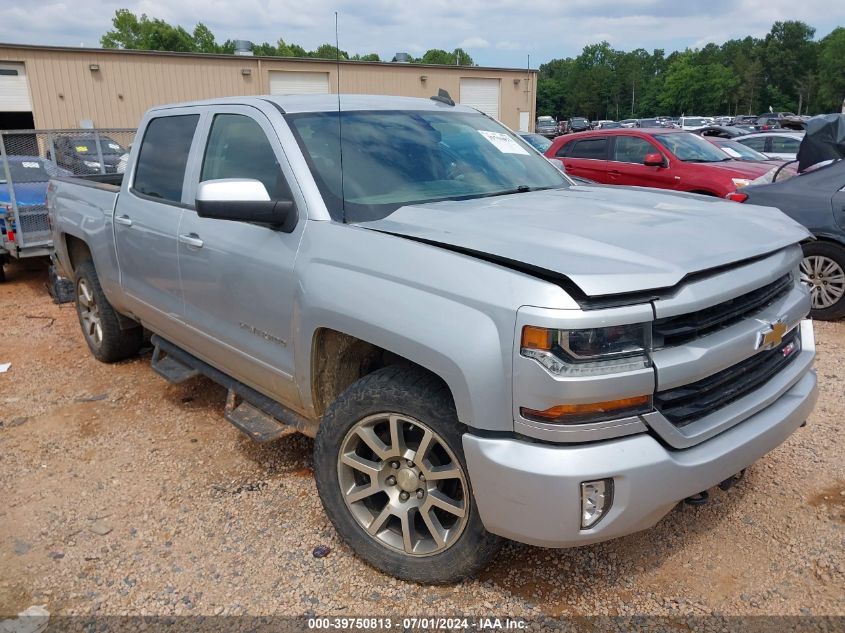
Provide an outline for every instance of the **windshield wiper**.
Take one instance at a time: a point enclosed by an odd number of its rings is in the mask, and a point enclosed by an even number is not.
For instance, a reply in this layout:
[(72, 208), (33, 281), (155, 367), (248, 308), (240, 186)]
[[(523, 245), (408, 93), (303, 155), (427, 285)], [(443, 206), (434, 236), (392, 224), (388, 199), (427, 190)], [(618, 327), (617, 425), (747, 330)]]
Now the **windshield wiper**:
[(510, 189), (483, 195), (482, 197), (492, 197), (506, 195), (536, 191), (551, 189), (553, 187), (533, 187), (526, 185), (518, 185), (517, 187)]

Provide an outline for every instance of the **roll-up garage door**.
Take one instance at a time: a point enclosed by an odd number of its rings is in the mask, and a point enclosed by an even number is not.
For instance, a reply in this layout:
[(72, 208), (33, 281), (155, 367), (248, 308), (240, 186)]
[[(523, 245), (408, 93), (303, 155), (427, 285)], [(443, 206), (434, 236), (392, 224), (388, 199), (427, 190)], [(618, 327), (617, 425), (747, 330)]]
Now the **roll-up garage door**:
[(329, 79), (328, 73), (314, 72), (270, 71), (270, 93), (274, 95), (297, 94), (329, 93)]
[(460, 78), (460, 103), (477, 109), (498, 120), (499, 114), (500, 79), (476, 78)]
[(9, 63), (0, 61), (0, 112), (31, 112), (32, 108), (24, 63)]

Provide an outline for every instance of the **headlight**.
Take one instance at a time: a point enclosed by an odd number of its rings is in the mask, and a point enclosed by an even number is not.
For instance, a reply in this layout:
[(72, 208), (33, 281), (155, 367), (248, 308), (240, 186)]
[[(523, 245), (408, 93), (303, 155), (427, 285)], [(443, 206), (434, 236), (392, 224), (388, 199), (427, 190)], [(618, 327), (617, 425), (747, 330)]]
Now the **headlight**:
[(100, 167), (100, 163), (96, 161), (83, 161), (84, 165), (90, 168), (95, 168), (99, 169)]
[(752, 181), (746, 178), (732, 178), (732, 182), (735, 187), (738, 188), (744, 187), (750, 185)]
[(538, 361), (552, 373), (558, 375), (581, 376), (631, 371), (651, 366), (648, 354), (651, 344), (651, 330), (649, 324), (631, 324), (598, 328), (561, 330), (527, 326), (523, 328), (521, 342), (521, 355)]

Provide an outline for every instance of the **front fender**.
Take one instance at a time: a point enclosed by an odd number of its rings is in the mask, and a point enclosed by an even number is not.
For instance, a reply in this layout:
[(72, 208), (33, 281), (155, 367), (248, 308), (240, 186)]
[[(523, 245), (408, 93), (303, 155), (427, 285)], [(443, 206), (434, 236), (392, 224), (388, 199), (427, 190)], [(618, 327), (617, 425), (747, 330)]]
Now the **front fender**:
[(422, 366), (441, 377), (451, 390), (460, 421), (474, 428), (503, 431), (513, 430), (512, 403), (513, 341), (517, 307), (536, 300), (562, 304), (564, 292), (556, 286), (471, 257), (362, 228), (330, 222), (309, 222), (296, 264), (299, 292), (294, 318), (296, 377), (304, 405), (315, 411), (311, 380), (311, 361), (316, 330), (327, 327), (379, 346)]

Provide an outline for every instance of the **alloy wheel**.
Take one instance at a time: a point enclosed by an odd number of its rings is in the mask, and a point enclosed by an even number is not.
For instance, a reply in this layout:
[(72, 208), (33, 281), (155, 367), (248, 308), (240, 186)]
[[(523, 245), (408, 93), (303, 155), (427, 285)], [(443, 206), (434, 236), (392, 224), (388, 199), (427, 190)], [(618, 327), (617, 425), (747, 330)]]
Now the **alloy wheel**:
[(94, 294), (87, 280), (83, 278), (79, 280), (77, 287), (77, 292), (80, 315), (83, 331), (95, 347), (99, 347), (101, 345), (103, 338), (102, 322), (98, 305)]
[(812, 308), (817, 310), (829, 308), (841, 300), (845, 292), (845, 272), (836, 261), (823, 255), (810, 255), (803, 258), (800, 267), (800, 280), (810, 287)]
[(383, 545), (412, 556), (428, 556), (439, 553), (454, 544), (463, 532), (468, 520), (469, 492), (463, 467), (443, 439), (434, 431), (416, 419), (397, 413), (384, 413), (366, 417), (353, 425), (342, 442), (337, 464), (339, 484), (347, 507), (363, 530)]

